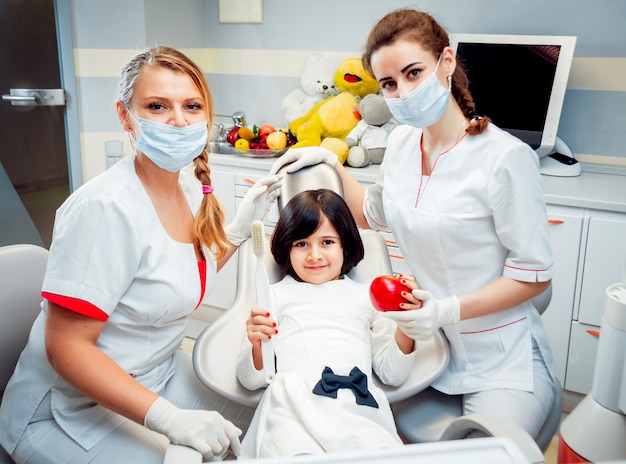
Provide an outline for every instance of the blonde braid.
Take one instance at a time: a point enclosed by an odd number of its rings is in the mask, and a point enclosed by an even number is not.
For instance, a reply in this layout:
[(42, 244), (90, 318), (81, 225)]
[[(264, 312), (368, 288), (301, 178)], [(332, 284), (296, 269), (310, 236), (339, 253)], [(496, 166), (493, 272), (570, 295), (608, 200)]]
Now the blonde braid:
[[(194, 227), (196, 234), (202, 244), (212, 249), (218, 261), (224, 257), (231, 246), (224, 231), (224, 214), (220, 204), (214, 194), (205, 194), (195, 219)], [(197, 157), (194, 161), (195, 168), (194, 173), (197, 179), (204, 185), (212, 185), (210, 175), (211, 170), (208, 163), (208, 154), (205, 149), (201, 155)]]

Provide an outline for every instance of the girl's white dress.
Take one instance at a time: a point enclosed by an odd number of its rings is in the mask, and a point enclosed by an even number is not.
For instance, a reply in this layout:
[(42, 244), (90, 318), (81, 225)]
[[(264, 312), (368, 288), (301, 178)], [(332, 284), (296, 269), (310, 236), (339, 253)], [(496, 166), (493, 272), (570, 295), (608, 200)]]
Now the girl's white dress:
[[(372, 449), (401, 446), (389, 404), (383, 391), (372, 383), (372, 368), (384, 384), (399, 385), (409, 376), (415, 354), (406, 355), (400, 351), (394, 337), (396, 324), (373, 309), (369, 301), (368, 287), (347, 277), (319, 285), (299, 282), (288, 276), (272, 286), (273, 308), (268, 308), (277, 324), (278, 334), (273, 338), (276, 357), (276, 376), (264, 393), (248, 431), (242, 442), (242, 458), (254, 458), (338, 451)], [(379, 407), (357, 404), (354, 393), (348, 388), (340, 388), (335, 398), (314, 394), (313, 390), (326, 366), (338, 375), (347, 376), (355, 366), (367, 375), (369, 388)], [(252, 390), (266, 386), (262, 372), (255, 369), (252, 362), (252, 346), (246, 337), (238, 360), (237, 375), (243, 385)]]

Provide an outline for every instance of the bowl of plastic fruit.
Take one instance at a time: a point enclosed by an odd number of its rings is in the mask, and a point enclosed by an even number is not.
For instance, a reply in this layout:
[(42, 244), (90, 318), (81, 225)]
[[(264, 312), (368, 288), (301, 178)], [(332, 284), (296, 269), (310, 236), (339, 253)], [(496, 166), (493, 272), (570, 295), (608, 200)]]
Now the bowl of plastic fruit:
[(288, 148), (296, 142), (295, 136), (287, 129), (277, 129), (271, 124), (265, 123), (259, 126), (255, 125), (251, 127), (233, 127), (225, 138), (232, 148), (232, 153), (247, 157), (260, 158), (270, 158), (279, 156), (287, 151)]

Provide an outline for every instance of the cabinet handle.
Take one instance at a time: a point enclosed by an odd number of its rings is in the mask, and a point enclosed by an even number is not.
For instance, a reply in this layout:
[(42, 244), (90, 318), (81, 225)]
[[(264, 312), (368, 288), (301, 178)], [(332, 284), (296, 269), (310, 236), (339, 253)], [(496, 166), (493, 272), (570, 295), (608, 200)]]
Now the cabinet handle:
[(594, 336), (600, 337), (600, 332), (596, 330), (589, 329), (585, 331)]
[(557, 219), (548, 219), (548, 223), (551, 224), (563, 224), (564, 222), (563, 220)]

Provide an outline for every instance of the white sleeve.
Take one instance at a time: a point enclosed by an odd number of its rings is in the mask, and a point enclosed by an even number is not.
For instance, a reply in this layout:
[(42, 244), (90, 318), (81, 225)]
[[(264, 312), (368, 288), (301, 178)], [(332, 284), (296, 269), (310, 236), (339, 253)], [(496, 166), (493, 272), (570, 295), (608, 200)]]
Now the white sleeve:
[(396, 325), (394, 321), (386, 317), (371, 307), (373, 314), (371, 326), (372, 367), (374, 371), (378, 376), (382, 383), (392, 386), (400, 386), (409, 376), (413, 365), (416, 350), (409, 354), (404, 354), (398, 346), (395, 340)]
[(380, 165), (379, 175), (376, 182), (365, 189), (363, 205), (363, 213), (371, 229), (378, 231), (390, 231), (384, 211), (383, 204), (383, 165)]
[(507, 156), (501, 157), (502, 161), (496, 170), (489, 184), (489, 203), (492, 209), (497, 234), (503, 246), (509, 250), (503, 273), (504, 277), (527, 282), (540, 282), (549, 280), (553, 273), (553, 261), (547, 219), (547, 214), (541, 177), (538, 168), (538, 160), (536, 154), (527, 146), (521, 142), (512, 145)]
[(85, 198), (79, 194), (69, 198), (57, 213), (46, 274), (42, 291), (77, 299), (90, 303), (109, 316), (117, 306), (121, 297), (133, 280), (142, 258), (142, 248), (133, 216), (127, 208), (114, 197), (103, 194)]
[(245, 338), (237, 360), (236, 373), (238, 379), (243, 386), (249, 390), (253, 391), (266, 386), (267, 384), (265, 380), (263, 369), (257, 370), (254, 366), (252, 356), (252, 344), (246, 336)]

